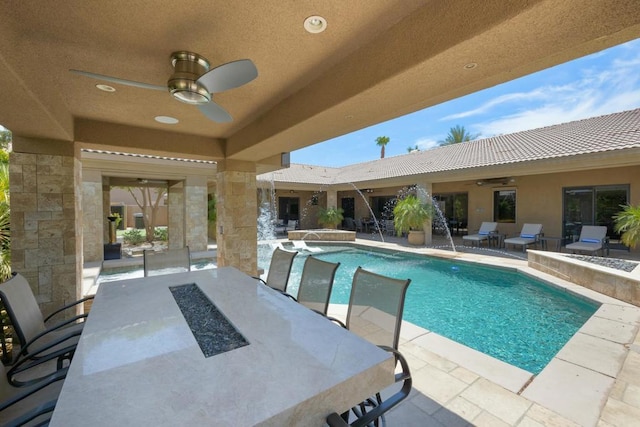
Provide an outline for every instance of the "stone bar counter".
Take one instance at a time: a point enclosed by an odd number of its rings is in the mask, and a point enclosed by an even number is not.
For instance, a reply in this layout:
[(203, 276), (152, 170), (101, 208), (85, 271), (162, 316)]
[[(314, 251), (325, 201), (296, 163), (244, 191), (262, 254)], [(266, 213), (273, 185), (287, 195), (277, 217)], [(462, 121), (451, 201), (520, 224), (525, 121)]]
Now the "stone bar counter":
[(328, 414), (335, 411), (340, 413), (393, 383), (394, 360), (388, 353), (267, 287), (233, 267), (220, 268), (106, 283), (99, 288), (51, 421), (52, 426), (174, 425), (295, 426), (323, 425)]

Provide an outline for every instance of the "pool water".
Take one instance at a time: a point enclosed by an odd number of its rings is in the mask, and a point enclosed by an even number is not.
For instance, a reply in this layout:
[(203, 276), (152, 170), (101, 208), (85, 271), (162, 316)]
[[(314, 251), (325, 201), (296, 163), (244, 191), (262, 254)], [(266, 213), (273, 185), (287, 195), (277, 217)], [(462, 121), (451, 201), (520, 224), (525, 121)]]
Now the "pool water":
[[(393, 277), (412, 280), (407, 292), (403, 319), (432, 331), (534, 374), (538, 374), (575, 333), (597, 310), (599, 304), (581, 299), (528, 276), (504, 269), (402, 253), (387, 253), (350, 248), (323, 247), (325, 252), (313, 254), (320, 259), (342, 263), (337, 271), (331, 298), (331, 303), (348, 304), (352, 278), (357, 266), (377, 273)], [(306, 256), (300, 253), (295, 259), (287, 290), (295, 296)]]

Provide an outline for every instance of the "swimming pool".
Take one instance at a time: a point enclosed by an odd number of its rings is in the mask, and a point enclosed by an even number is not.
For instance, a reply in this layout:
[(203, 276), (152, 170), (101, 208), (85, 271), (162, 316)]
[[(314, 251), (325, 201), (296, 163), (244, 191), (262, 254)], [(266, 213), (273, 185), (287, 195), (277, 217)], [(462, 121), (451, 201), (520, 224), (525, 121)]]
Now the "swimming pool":
[[(404, 320), (432, 331), (534, 374), (538, 374), (598, 308), (599, 304), (581, 299), (528, 276), (509, 270), (404, 253), (389, 253), (345, 247), (324, 247), (325, 252), (313, 254), (318, 258), (342, 264), (337, 271), (331, 299), (332, 303), (347, 304), (354, 272), (358, 266), (388, 276), (412, 279), (405, 303)], [(288, 289), (295, 296), (306, 254), (300, 254), (295, 258)]]

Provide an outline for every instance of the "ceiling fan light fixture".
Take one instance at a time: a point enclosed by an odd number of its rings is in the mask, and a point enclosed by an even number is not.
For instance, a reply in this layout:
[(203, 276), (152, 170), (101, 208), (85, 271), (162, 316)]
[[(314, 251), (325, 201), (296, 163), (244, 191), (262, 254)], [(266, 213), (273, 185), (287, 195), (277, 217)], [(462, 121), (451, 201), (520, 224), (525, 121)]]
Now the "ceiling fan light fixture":
[(205, 88), (194, 81), (187, 80), (182, 78), (169, 80), (168, 85), (171, 95), (178, 100), (184, 103), (194, 105), (207, 104), (211, 99), (211, 95)]
[(327, 23), (326, 19), (320, 16), (314, 15), (315, 16), (310, 16), (306, 18), (303, 25), (306, 31), (310, 33), (315, 34), (323, 32), (327, 28)]
[(175, 71), (168, 81), (168, 88), (173, 97), (182, 102), (193, 105), (199, 105), (207, 103), (211, 100), (211, 95), (205, 87), (197, 82), (198, 78), (209, 70), (210, 64), (208, 60), (202, 56), (188, 51), (172, 52), (171, 61)]

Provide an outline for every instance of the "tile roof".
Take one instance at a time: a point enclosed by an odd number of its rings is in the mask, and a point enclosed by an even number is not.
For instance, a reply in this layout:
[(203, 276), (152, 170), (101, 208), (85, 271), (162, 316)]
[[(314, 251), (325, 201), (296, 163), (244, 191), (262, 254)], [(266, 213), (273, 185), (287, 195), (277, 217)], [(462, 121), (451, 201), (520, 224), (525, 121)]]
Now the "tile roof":
[(454, 171), (486, 166), (491, 166), (570, 157), (586, 154), (635, 148), (640, 148), (640, 109), (628, 111), (499, 136), (439, 147), (430, 150), (422, 151), (335, 168), (295, 164), (291, 164), (290, 168), (258, 176), (258, 180), (273, 180), (278, 182), (301, 183), (327, 185), (331, 184), (357, 182), (440, 172)]

